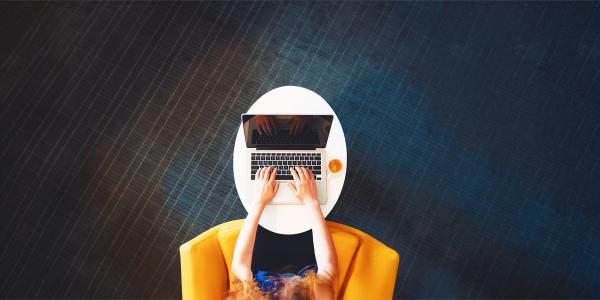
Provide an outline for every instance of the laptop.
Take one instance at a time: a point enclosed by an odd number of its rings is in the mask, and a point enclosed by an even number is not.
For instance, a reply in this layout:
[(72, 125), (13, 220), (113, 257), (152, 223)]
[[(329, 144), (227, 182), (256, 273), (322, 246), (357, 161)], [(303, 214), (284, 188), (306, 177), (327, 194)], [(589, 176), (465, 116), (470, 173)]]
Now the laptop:
[(241, 118), (247, 149), (247, 177), (249, 181), (247, 194), (251, 197), (259, 197), (261, 190), (254, 176), (258, 169), (264, 166), (273, 166), (277, 168), (276, 180), (280, 182), (279, 190), (270, 204), (275, 205), (292, 205), (301, 203), (286, 182), (294, 182), (290, 168), (297, 166), (301, 166), (311, 169), (314, 174), (320, 205), (327, 204), (326, 179), (327, 168), (326, 163), (325, 150), (333, 119), (333, 115), (266, 115), (242, 114)]

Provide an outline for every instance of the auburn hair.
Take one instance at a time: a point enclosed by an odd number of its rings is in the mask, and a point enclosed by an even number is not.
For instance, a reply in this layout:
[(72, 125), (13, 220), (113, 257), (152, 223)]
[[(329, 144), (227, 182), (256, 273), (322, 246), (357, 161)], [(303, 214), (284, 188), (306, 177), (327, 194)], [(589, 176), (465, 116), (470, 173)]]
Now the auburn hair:
[(305, 300), (316, 300), (315, 291), (317, 284), (325, 284), (330, 285), (328, 280), (322, 279), (317, 277), (314, 271), (308, 271), (304, 277), (296, 276), (288, 278), (278, 278), (283, 284), (283, 286), (272, 291), (266, 292), (261, 291), (255, 279), (248, 281), (234, 281), (229, 289), (225, 294), (225, 299), (230, 300), (236, 299), (253, 300), (275, 300), (282, 299)]

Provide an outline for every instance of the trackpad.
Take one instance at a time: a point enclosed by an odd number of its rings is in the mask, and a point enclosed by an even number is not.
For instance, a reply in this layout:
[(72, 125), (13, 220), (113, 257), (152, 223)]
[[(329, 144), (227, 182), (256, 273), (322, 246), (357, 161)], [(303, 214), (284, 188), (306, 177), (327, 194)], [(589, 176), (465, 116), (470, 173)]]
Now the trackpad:
[[(288, 182), (280, 182), (279, 190), (277, 194), (271, 203), (275, 205), (280, 204), (302, 204), (298, 198), (297, 198), (292, 189), (288, 186)], [(325, 205), (327, 201), (326, 184), (322, 181), (316, 181), (317, 191), (317, 195), (321, 205)]]
[(279, 189), (276, 195), (270, 204), (302, 204), (300, 201), (289, 186), (288, 187), (288, 182), (284, 181), (279, 183)]
[[(296, 205), (302, 204), (288, 185), (288, 182), (294, 182), (292, 181), (279, 181), (280, 186), (278, 191), (273, 200), (268, 204), (277, 205), (283, 204), (287, 205), (291, 204)], [(249, 198), (253, 201), (261, 196), (262, 191), (261, 186), (258, 181), (252, 180), (249, 186), (248, 192)], [(321, 181), (317, 181), (317, 187), (318, 197), (322, 206), (327, 202), (326, 195), (326, 187), (325, 183)]]

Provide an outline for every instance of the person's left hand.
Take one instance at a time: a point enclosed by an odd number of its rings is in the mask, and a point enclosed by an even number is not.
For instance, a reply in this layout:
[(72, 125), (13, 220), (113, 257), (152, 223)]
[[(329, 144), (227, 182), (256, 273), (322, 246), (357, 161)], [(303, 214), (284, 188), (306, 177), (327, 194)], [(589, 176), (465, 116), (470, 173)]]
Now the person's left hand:
[(275, 182), (276, 172), (276, 168), (271, 166), (261, 168), (257, 171), (255, 177), (259, 184), (260, 188), (261, 194), (256, 204), (262, 206), (268, 204), (274, 197), (276, 195), (279, 188), (279, 182)]

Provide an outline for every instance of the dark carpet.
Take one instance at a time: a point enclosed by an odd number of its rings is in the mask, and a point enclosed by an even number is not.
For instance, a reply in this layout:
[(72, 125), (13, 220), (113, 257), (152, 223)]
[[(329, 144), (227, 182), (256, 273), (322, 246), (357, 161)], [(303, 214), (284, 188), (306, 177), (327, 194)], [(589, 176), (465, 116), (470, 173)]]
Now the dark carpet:
[(324, 97), (338, 114), (348, 141), (348, 172), (344, 190), (329, 219), (361, 229), (398, 251), (401, 257), (394, 296), (404, 298), (600, 298), (600, 2), (122, 2), (0, 2), (0, 14), (0, 218), (1, 222), (0, 298), (180, 298), (179, 245), (217, 224), (246, 216), (234, 186), (231, 155), (239, 118), (259, 96), (278, 86), (297, 85), (310, 88)]

